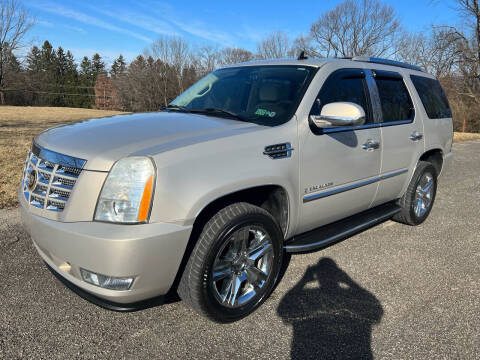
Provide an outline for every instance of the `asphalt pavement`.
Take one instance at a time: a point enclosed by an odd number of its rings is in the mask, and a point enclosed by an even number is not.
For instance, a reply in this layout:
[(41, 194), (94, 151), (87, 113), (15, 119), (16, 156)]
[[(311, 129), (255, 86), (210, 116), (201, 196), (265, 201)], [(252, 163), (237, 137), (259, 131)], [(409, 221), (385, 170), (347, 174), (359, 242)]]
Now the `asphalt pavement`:
[(47, 270), (20, 223), (18, 209), (0, 210), (0, 359), (32, 358), (37, 359), (110, 358), (149, 359), (224, 359), (229, 358), (262, 359), (315, 358), (442, 359), (480, 359), (480, 141), (454, 144), (454, 165), (440, 180), (436, 202), (429, 218), (422, 226), (412, 227), (389, 221), (318, 252), (293, 256), (286, 274), (269, 300), (252, 315), (234, 324), (220, 325), (205, 320), (180, 302), (176, 302), (133, 313), (118, 313), (102, 309), (82, 299), (68, 289)]

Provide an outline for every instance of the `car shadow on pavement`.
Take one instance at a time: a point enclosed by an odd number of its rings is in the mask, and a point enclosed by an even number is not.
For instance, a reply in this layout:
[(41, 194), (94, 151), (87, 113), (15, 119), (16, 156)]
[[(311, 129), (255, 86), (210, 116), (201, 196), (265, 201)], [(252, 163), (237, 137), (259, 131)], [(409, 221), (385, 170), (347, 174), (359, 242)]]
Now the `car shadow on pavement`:
[(317, 264), (308, 268), (302, 278), (282, 299), (277, 310), (284, 322), (293, 326), (293, 336), (291, 348), (291, 359), (372, 359), (371, 340), (372, 327), (380, 322), (383, 313), (383, 309), (378, 299), (371, 293), (357, 284), (330, 258), (321, 258)]

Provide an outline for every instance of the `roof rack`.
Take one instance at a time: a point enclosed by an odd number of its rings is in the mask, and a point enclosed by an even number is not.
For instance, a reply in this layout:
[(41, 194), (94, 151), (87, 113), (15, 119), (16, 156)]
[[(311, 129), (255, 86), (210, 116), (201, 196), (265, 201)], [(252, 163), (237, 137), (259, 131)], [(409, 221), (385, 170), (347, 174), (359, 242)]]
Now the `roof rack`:
[(423, 72), (423, 69), (421, 67), (414, 65), (398, 61), (387, 59), (373, 57), (361, 56), (356, 56), (351, 58), (351, 60), (356, 61), (374, 63), (388, 65), (405, 68), (409, 69)]

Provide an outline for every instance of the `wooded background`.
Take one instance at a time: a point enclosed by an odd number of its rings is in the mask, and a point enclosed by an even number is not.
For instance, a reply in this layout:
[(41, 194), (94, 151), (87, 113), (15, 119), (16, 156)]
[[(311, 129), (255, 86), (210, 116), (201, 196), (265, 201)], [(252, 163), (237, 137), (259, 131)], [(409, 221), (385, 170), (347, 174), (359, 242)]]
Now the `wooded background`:
[(331, 10), (324, 13), (311, 25), (309, 32), (295, 39), (281, 31), (277, 31), (258, 42), (256, 52), (241, 48), (206, 46), (200, 46), (175, 36), (162, 36), (129, 63), (121, 55), (109, 65), (99, 54), (76, 61), (71, 52), (60, 47), (55, 48), (46, 40), (41, 47), (32, 46), (25, 57), (17, 56), (22, 47), (22, 40), (27, 32), (34, 24), (28, 13), (17, 0), (0, 0), (0, 104), (34, 106), (61, 106), (134, 111), (158, 111), (201, 77), (223, 65), (258, 59), (293, 57), (303, 50), (310, 57), (335, 57), (370, 56), (381, 57), (408, 62), (419, 66), (438, 77), (445, 89), (454, 115), (455, 131), (480, 132), (480, 9), (478, 0), (455, 0), (457, 18), (452, 18), (452, 23), (439, 26), (426, 26), (423, 32), (408, 32), (399, 20), (394, 8), (378, 0), (345, 0)]

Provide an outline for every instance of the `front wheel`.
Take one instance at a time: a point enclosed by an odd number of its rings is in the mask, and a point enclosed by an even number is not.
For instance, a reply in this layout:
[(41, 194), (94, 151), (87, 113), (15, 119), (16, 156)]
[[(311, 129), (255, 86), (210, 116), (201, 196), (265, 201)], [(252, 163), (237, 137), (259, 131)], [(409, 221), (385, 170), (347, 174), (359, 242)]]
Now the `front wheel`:
[(432, 209), (436, 194), (437, 184), (437, 173), (435, 167), (429, 162), (420, 161), (417, 166), (410, 183), (405, 194), (398, 202), (402, 210), (392, 218), (399, 222), (411, 225), (418, 225), (425, 221)]
[(201, 314), (217, 322), (231, 322), (241, 319), (256, 310), (270, 294), (276, 282), (281, 268), (283, 251), (283, 235), (274, 218), (265, 210), (256, 206), (246, 203), (236, 203), (226, 207), (213, 216), (205, 226), (191, 255), (179, 284), (178, 292), (183, 301)]

